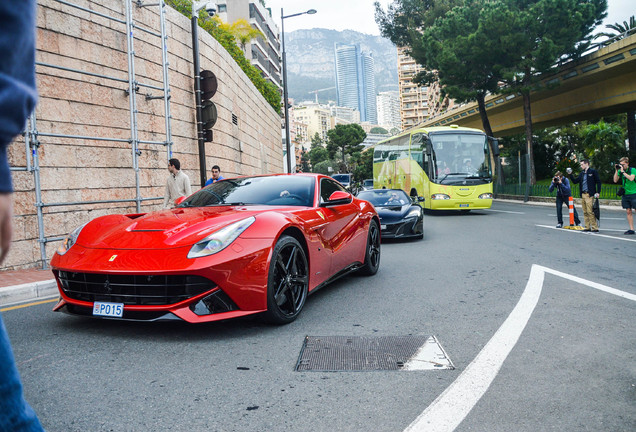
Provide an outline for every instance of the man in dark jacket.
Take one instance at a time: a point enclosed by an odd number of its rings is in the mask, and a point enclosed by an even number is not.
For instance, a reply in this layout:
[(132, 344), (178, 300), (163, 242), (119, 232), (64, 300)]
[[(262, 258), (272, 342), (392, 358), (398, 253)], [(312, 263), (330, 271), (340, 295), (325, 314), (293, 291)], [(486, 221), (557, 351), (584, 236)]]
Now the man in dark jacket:
[[(556, 188), (557, 192), (556, 199), (557, 216), (558, 222), (557, 228), (562, 228), (563, 224), (562, 207), (564, 203), (569, 206), (569, 199), (571, 195), (571, 191), (570, 184), (567, 178), (563, 177), (562, 172), (557, 171), (548, 191), (552, 192)], [(580, 221), (575, 207), (573, 207), (573, 211), (574, 221), (576, 226), (580, 226)]]
[[(593, 210), (593, 199), (599, 197), (601, 189), (601, 182), (598, 172), (590, 167), (588, 159), (584, 159), (580, 162), (581, 172), (577, 177), (570, 176), (573, 183), (580, 184), (580, 189), (585, 223), (585, 227), (584, 231), (599, 232), (597, 222)], [(569, 168), (567, 172), (572, 172)]]

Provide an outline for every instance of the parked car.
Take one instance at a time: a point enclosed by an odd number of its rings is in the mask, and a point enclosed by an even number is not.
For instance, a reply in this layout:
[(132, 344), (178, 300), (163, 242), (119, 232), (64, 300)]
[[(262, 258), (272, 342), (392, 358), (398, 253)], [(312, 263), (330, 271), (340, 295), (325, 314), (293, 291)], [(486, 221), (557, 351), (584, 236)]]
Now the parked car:
[(283, 324), (293, 321), (301, 313), (308, 295), (346, 273), (357, 271), (368, 276), (377, 273), (380, 262), (380, 222), (374, 207), (367, 202), (354, 197), (332, 178), (318, 174), (295, 174), (246, 177), (221, 180), (201, 189), (189, 197), (177, 199), (177, 208), (142, 214), (116, 214), (99, 217), (76, 229), (67, 237), (50, 262), (61, 297), (54, 310), (72, 314), (116, 319), (152, 321), (177, 319), (193, 323), (212, 321), (262, 313), (268, 321)]
[(370, 202), (375, 208), (380, 218), (382, 239), (408, 238), (423, 238), (423, 209), (418, 203), (417, 198), (413, 199), (400, 189), (376, 189), (368, 191), (361, 191), (356, 197)]
[(345, 188), (349, 188), (352, 186), (353, 180), (353, 174), (335, 174), (331, 176), (337, 181), (341, 183)]

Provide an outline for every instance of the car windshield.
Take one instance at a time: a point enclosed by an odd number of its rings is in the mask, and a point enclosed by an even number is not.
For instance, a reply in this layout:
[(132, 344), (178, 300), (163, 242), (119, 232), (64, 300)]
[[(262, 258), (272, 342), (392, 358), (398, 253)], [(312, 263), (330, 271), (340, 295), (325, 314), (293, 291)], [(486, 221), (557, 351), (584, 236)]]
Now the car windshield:
[(365, 179), (363, 185), (366, 187), (373, 187), (373, 179)]
[(182, 208), (189, 207), (199, 207), (229, 205), (264, 205), (297, 206), (312, 206), (314, 201), (315, 178), (307, 176), (283, 175), (277, 176), (249, 177), (221, 180), (201, 189), (181, 203), (178, 207)]
[(398, 190), (382, 189), (383, 190), (364, 191), (359, 193), (357, 197), (360, 199), (368, 201), (375, 207), (399, 206), (411, 203), (410, 197), (402, 190)]

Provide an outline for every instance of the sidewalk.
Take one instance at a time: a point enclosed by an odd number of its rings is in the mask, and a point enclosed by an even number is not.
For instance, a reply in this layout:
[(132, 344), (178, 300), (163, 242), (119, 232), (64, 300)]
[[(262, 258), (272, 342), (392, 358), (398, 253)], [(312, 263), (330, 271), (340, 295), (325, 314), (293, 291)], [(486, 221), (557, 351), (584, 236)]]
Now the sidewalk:
[(58, 292), (56, 283), (51, 270), (31, 269), (26, 270), (6, 271), (0, 271), (0, 306), (4, 306), (24, 301), (48, 298), (56, 296)]

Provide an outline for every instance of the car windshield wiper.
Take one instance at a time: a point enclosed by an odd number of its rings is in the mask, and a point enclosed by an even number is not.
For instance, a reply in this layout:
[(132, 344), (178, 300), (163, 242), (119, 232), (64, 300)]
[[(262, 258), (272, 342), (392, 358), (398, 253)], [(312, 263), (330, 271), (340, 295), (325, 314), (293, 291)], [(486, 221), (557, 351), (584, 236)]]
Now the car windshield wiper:
[(237, 206), (252, 205), (252, 203), (238, 202), (217, 202), (219, 203), (215, 203), (206, 205), (207, 206)]

